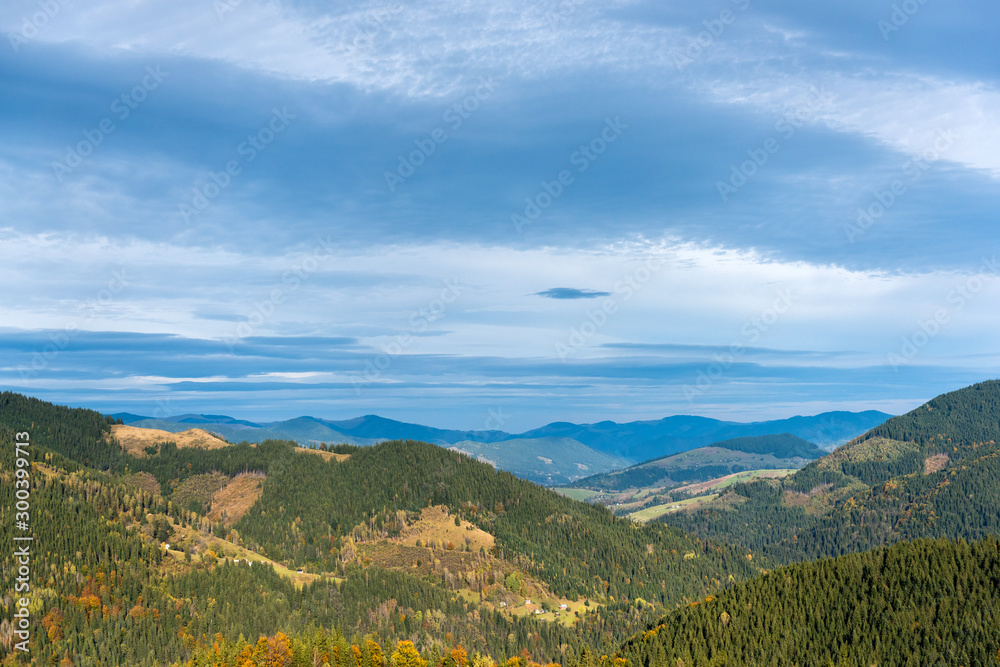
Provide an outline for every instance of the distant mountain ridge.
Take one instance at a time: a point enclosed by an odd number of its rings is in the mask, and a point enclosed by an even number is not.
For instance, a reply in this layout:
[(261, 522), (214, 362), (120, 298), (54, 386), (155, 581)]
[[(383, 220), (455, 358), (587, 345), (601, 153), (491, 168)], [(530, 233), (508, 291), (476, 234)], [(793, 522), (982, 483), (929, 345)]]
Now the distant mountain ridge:
[(785, 419), (747, 423), (731, 422), (696, 416), (678, 415), (654, 421), (640, 421), (623, 424), (608, 421), (583, 425), (557, 422), (520, 434), (521, 438), (547, 436), (570, 437), (601, 451), (641, 461), (681, 452), (732, 438), (789, 433), (829, 450), (884, 422), (892, 416), (875, 410), (858, 413), (835, 411), (812, 416), (797, 416)]
[[(611, 421), (588, 424), (557, 422), (519, 434), (497, 430), (467, 431), (412, 424), (372, 415), (337, 421), (307, 416), (276, 422), (257, 422), (220, 415), (186, 414), (159, 419), (123, 412), (110, 415), (132, 426), (179, 432), (196, 425), (232, 441), (261, 442), (268, 439), (290, 439), (305, 445), (339, 443), (366, 446), (387, 440), (412, 439), (444, 446), (456, 446), (517, 475), (543, 483), (561, 484), (586, 476), (618, 469), (642, 461), (687, 451), (727, 439), (788, 433), (828, 449), (840, 445), (882, 423), (892, 415), (875, 411), (856, 413), (838, 411), (786, 419), (748, 423), (730, 422), (695, 416), (675, 416), (653, 421), (640, 421), (621, 424)], [(558, 452), (559, 470), (548, 465), (538, 468), (539, 456), (554, 458), (545, 452)], [(507, 442), (505, 447), (482, 447)]]
[(624, 469), (598, 474), (578, 480), (572, 484), (573, 487), (605, 491), (618, 491), (640, 487), (667, 487), (681, 483), (699, 482), (743, 471), (759, 469), (798, 469), (810, 461), (822, 457), (826, 452), (810, 442), (791, 434), (784, 433), (775, 435), (749, 436), (719, 441), (707, 446), (655, 458)]

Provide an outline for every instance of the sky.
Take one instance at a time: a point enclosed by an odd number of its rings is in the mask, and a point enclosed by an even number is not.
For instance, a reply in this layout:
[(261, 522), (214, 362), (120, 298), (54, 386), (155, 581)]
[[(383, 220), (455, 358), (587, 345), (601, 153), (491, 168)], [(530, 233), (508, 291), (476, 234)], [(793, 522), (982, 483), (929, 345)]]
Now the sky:
[(396, 3), (227, 0), (10, 0), (0, 10), (0, 387), (63, 404), (162, 417), (186, 412), (217, 413), (261, 421), (311, 415), (337, 420), (370, 414), (442, 427), (522, 431), (554, 421), (630, 421), (687, 413), (746, 422), (843, 409), (902, 413), (945, 391), (999, 376), (1000, 10), (988, 0), (847, 0), (835, 4), (768, 1), (510, 0)]

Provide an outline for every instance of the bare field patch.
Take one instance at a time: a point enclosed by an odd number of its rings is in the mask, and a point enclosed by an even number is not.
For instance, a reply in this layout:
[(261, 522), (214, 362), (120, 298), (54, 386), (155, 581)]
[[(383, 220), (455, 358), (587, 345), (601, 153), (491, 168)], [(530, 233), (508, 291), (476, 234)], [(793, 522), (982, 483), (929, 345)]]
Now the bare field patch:
[(261, 497), (266, 476), (262, 474), (250, 473), (244, 473), (237, 476), (225, 486), (214, 493), (211, 500), (211, 511), (208, 516), (215, 521), (221, 520), (227, 525), (233, 525), (241, 519), (257, 501)]
[(436, 506), (422, 509), (420, 519), (406, 528), (401, 536), (392, 541), (407, 545), (415, 546), (419, 539), (422, 545), (433, 544), (441, 544), (446, 546), (450, 543), (457, 549), (463, 549), (467, 543), (470, 551), (479, 552), (482, 547), (487, 553), (493, 548), (495, 541), (493, 536), (467, 521), (460, 520), (460, 525), (455, 526), (455, 515), (450, 514), (445, 506)]
[(949, 455), (945, 453), (941, 453), (927, 458), (924, 462), (924, 474), (931, 474), (943, 470), (947, 465), (949, 461)]
[(341, 462), (348, 460), (351, 456), (348, 454), (342, 454), (324, 451), (312, 448), (304, 447), (297, 447), (296, 451), (300, 453), (309, 453), (317, 455), (327, 461), (334, 460)]
[(112, 429), (112, 435), (130, 455), (141, 458), (146, 456), (145, 448), (155, 446), (165, 442), (175, 442), (178, 448), (193, 447), (207, 449), (216, 449), (229, 446), (227, 442), (199, 428), (193, 428), (182, 432), (176, 433), (155, 429), (146, 429), (123, 425), (114, 425)]

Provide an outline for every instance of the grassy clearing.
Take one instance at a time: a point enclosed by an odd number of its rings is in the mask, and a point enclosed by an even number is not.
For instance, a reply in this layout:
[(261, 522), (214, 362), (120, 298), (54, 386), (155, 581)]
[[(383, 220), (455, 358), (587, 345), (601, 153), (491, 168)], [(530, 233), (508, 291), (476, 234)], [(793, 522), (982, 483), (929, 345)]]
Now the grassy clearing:
[(699, 483), (677, 488), (674, 492), (704, 494), (705, 492), (723, 489), (734, 484), (749, 481), (753, 479), (769, 478), (778, 479), (785, 477), (797, 471), (797, 469), (766, 469), (740, 472)]
[[(138, 458), (146, 457), (145, 448), (155, 446), (165, 442), (174, 442), (179, 448), (194, 447), (205, 449), (215, 449), (230, 446), (230, 443), (200, 428), (194, 428), (176, 433), (155, 429), (142, 428), (116, 424), (112, 429), (112, 437), (118, 441), (126, 452)], [(342, 462), (348, 459), (350, 455), (323, 451), (308, 447), (297, 447), (296, 452), (316, 455), (327, 461), (334, 460)]]
[(435, 506), (422, 509), (420, 519), (406, 528), (401, 536), (396, 541), (405, 545), (416, 546), (418, 541), (424, 546), (435, 545), (445, 548), (450, 542), (457, 550), (465, 550), (467, 544), (470, 551), (478, 553), (482, 547), (487, 553), (493, 548), (495, 541), (493, 536), (469, 522), (459, 519), (459, 525), (455, 525), (455, 515), (451, 514), (445, 506)]
[(142, 458), (146, 456), (145, 448), (157, 446), (165, 442), (175, 442), (178, 448), (195, 447), (206, 449), (216, 449), (228, 446), (227, 442), (201, 429), (194, 428), (178, 433), (173, 433), (156, 429), (146, 429), (123, 425), (114, 425), (112, 429), (112, 437), (118, 441), (126, 452), (138, 458)]
[(342, 454), (324, 451), (307, 447), (297, 447), (296, 451), (300, 453), (309, 453), (317, 455), (324, 459), (325, 461), (334, 460), (341, 462), (348, 460), (351, 456), (348, 454)]
[(674, 502), (653, 506), (628, 515), (632, 520), (643, 523), (650, 521), (672, 512), (692, 508), (711, 501), (718, 497), (718, 494), (709, 494)]
[(598, 492), (588, 489), (566, 488), (554, 488), (553, 490), (562, 495), (574, 500), (581, 501), (586, 501), (595, 496), (600, 495)]
[[(574, 625), (578, 619), (576, 612), (582, 617), (587, 612), (599, 608), (592, 602), (590, 607), (585, 606), (584, 600), (573, 601), (565, 598), (559, 598), (547, 596), (531, 597), (532, 603), (520, 605), (509, 610), (511, 616), (524, 617), (533, 617), (540, 620), (558, 623), (566, 627)], [(545, 611), (542, 607), (543, 602), (549, 606), (550, 611)], [(559, 609), (564, 603), (568, 607), (565, 609)], [(539, 613), (535, 613), (536, 609)]]

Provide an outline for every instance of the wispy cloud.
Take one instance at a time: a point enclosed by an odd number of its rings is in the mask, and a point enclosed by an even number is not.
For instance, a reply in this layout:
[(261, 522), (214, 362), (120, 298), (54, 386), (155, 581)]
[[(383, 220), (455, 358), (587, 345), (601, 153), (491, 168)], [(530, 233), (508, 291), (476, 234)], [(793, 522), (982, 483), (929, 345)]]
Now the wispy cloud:
[[(878, 24), (892, 8), (859, 0), (827, 5), (727, 0), (718, 6), (638, 0), (558, 3), (471, 0), (453, 4), (350, 2), (335, 7), (297, 1), (136, 3), (119, 0), (74, 0), (40, 27), (30, 24), (37, 6), (9, 3), (0, 8), (0, 79), (6, 92), (0, 110), (0, 248), (6, 298), (0, 304), (5, 384), (50, 397), (134, 404), (165, 394), (201, 413), (216, 404), (321, 414), (347, 391), (350, 411), (385, 412), (384, 405), (418, 406), (449, 420), (500, 405), (529, 423), (543, 413), (661, 416), (681, 389), (722, 356), (726, 372), (696, 406), (705, 413), (744, 413), (763, 400), (776, 412), (923, 398), (997, 368), (994, 336), (1000, 304), (997, 281), (988, 281), (958, 308), (949, 300), (999, 251), (993, 222), (1000, 203), (1000, 84), (991, 3), (927, 4), (887, 40)], [(943, 309), (949, 322), (898, 370), (885, 362)], [(351, 375), (389, 349), (392, 360), (361, 397), (352, 392)], [(525, 197), (548, 205), (517, 234), (509, 214), (526, 209)], [(598, 140), (609, 117), (628, 126), (611, 148)], [(462, 298), (441, 311), (436, 298), (457, 279)], [(413, 172), (392, 192), (385, 177), (405, 163)], [(586, 342), (563, 360), (556, 349), (575, 335)], [(291, 120), (279, 134), (270, 127), (276, 109)], [(651, 259), (663, 264), (631, 286)], [(211, 204), (184, 216), (201, 196)]]

